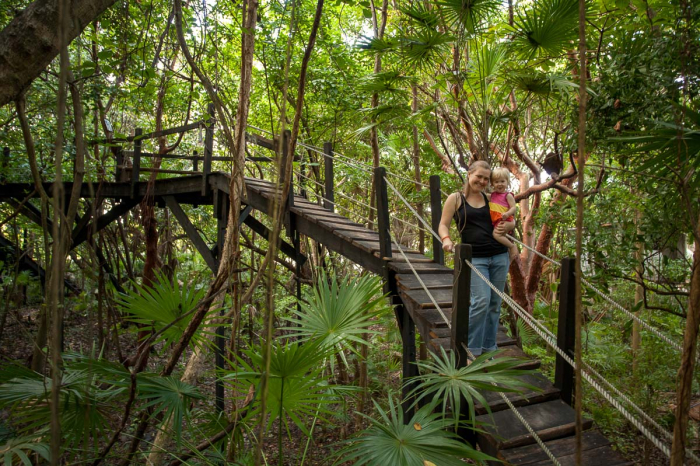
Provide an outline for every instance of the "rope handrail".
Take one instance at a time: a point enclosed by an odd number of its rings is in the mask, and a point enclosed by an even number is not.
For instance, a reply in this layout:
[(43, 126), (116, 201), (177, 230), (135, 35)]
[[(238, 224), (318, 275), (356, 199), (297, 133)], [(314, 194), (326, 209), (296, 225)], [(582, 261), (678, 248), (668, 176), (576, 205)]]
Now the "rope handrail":
[[(574, 360), (553, 341), (554, 335), (540, 323), (531, 316), (508, 296), (499, 290), (488, 280), (481, 273), (469, 260), (463, 260), (470, 268), (474, 272), (516, 312), (521, 319), (531, 328), (572, 367), (577, 368)], [(670, 457), (670, 449), (663, 443), (636, 418), (630, 413), (606, 390), (592, 378), (588, 372), (581, 370), (582, 377), (597, 391), (635, 427), (651, 442), (668, 457)], [(689, 456), (695, 456), (693, 452), (688, 451)], [(605, 380), (600, 374), (596, 373), (603, 380)], [(612, 385), (607, 379), (606, 383)], [(631, 400), (627, 399), (631, 404)]]
[[(525, 427), (555, 466), (561, 466), (559, 462), (539, 436), (515, 407), (503, 392), (498, 392), (501, 397), (508, 406), (514, 413), (518, 419)], [(452, 328), (451, 323), (444, 313), (434, 297), (421, 278), (391, 233), (390, 235), (391, 241), (396, 245), (412, 272), (417, 279), (445, 322), (448, 328)], [(469, 354), (472, 359), (476, 358), (462, 342), (462, 345)], [(497, 386), (494, 382), (492, 386)]]
[(414, 215), (430, 232), (434, 236), (440, 241), (440, 237), (432, 229), (432, 228), (423, 217), (418, 214), (415, 210), (401, 194), (393, 184), (385, 177), (384, 178), (387, 184), (394, 192), (400, 199), (409, 209)]
[[(683, 352), (682, 346), (660, 331), (618, 303), (607, 294), (600, 290), (582, 276), (580, 281), (618, 310), (622, 311), (625, 315), (633, 320), (660, 339), (681, 353)], [(510, 235), (506, 235), (507, 238), (521, 245), (530, 251), (544, 259), (560, 267), (561, 263), (549, 257)], [(696, 358), (700, 363), (700, 353)]]
[[(377, 208), (358, 200), (339, 192), (335, 192), (335, 194), (357, 204), (367, 208), (376, 212)], [(307, 176), (300, 173), (301, 172), (294, 171), (295, 174), (313, 183), (322, 188), (326, 187), (318, 181), (314, 180)]]

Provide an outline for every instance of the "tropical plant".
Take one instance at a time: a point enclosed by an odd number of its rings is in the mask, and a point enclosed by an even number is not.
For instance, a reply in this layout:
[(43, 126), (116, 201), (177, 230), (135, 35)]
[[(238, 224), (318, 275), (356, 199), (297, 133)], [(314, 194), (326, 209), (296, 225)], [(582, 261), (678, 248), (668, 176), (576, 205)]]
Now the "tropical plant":
[(370, 329), (375, 317), (387, 311), (380, 278), (366, 275), (357, 278), (345, 277), (339, 280), (334, 276), (329, 277), (322, 273), (317, 282), (302, 304), (301, 312), (294, 310), (295, 317), (285, 319), (298, 325), (285, 328), (292, 332), (292, 337), (305, 341), (318, 341), (321, 347), (332, 347), (344, 358), (343, 350), (356, 351), (355, 346), (369, 344), (362, 335), (376, 333)]
[(7, 440), (5, 444), (0, 446), (0, 455), (3, 459), (3, 464), (9, 466), (16, 464), (15, 457), (25, 466), (31, 466), (35, 463), (28, 457), (32, 454), (37, 454), (46, 461), (50, 461), (50, 452), (48, 444), (38, 440), (40, 436), (36, 435), (13, 438)]
[[(442, 401), (442, 413), (444, 417), (448, 417), (450, 409), (455, 413), (461, 413), (462, 398), (466, 401), (469, 411), (468, 422), (474, 422), (476, 402), (490, 411), (489, 405), (481, 392), (486, 391), (512, 392), (524, 389), (537, 389), (522, 379), (522, 376), (532, 372), (515, 368), (523, 362), (513, 358), (493, 358), (499, 353), (486, 353), (479, 356), (468, 365), (463, 367), (458, 367), (455, 352), (446, 353), (441, 347), (441, 354), (432, 353), (432, 358), (416, 363), (423, 373), (412, 380), (417, 385), (411, 390), (411, 395), (415, 397), (414, 405), (425, 399), (436, 399)], [(455, 418), (455, 424), (459, 421)]]
[(450, 466), (464, 466), (463, 458), (478, 461), (487, 461), (493, 458), (476, 450), (459, 438), (449, 427), (454, 421), (435, 412), (435, 404), (431, 403), (419, 409), (410, 419), (405, 421), (403, 412), (399, 404), (395, 402), (393, 396), (389, 396), (389, 408), (386, 412), (377, 402), (373, 400), (379, 419), (375, 419), (360, 413), (372, 425), (355, 439), (350, 440), (350, 445), (339, 451), (336, 463), (350, 461), (359, 466), (427, 466), (431, 465)]
[(264, 371), (264, 360), (261, 348), (246, 350), (244, 354), (250, 363), (243, 358), (237, 358), (238, 368), (225, 374), (223, 379), (231, 383), (236, 393), (246, 394), (253, 386), (255, 391), (254, 405), (247, 416), (260, 414), (261, 400), (264, 395), (266, 399), (267, 430), (276, 419), (280, 419), (278, 432), (279, 454), (283, 455), (282, 442), (283, 425), (289, 433), (289, 419), (308, 437), (312, 434), (306, 423), (306, 419), (313, 419), (314, 425), (317, 418), (332, 414), (325, 406), (335, 399), (327, 394), (325, 381), (322, 377), (323, 362), (331, 353), (332, 347), (325, 346), (320, 342), (292, 343), (288, 340), (285, 344), (273, 344), (270, 349), (269, 374), (267, 393), (260, 393), (260, 385)]
[[(151, 286), (145, 286), (134, 283), (133, 288), (118, 296), (118, 303), (127, 320), (145, 326), (152, 326), (155, 333), (159, 334), (155, 342), (162, 341), (169, 345), (178, 341), (189, 324), (192, 314), (200, 300), (204, 297), (205, 291), (201, 289), (197, 290), (195, 286), (181, 286), (177, 280), (170, 280), (160, 272)], [(192, 339), (192, 343), (196, 345), (207, 342), (200, 330)], [(209, 327), (207, 322), (199, 328)], [(212, 309), (210, 314), (216, 310)]]

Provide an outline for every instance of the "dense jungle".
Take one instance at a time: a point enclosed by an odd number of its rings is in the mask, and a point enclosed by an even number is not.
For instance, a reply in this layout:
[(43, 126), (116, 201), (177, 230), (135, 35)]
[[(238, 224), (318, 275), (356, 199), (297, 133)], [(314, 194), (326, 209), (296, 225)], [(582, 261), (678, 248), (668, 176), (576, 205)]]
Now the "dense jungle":
[[(700, 379), (696, 373), (700, 314), (700, 3), (687, 0), (4, 0), (0, 5), (0, 458), (4, 465), (327, 465), (444, 466), (467, 464), (682, 465), (700, 463)], [(446, 197), (467, 187), (476, 160), (505, 168), (517, 210), (511, 239), (518, 251), (509, 266), (500, 317), (499, 352), (472, 358), (464, 344), (469, 324), (471, 253), (444, 247), (437, 228)], [(527, 413), (558, 402), (558, 424)], [(456, 243), (461, 233), (453, 221), (449, 235)]]

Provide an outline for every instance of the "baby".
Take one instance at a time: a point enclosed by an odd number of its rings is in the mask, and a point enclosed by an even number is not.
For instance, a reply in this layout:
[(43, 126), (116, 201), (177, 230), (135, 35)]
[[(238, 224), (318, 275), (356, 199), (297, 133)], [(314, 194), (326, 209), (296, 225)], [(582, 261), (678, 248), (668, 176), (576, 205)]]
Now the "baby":
[[(517, 208), (513, 194), (506, 191), (509, 187), (509, 173), (506, 168), (500, 167), (494, 169), (491, 174), (491, 182), (493, 190), (490, 196), (489, 206), (491, 218), (494, 227), (501, 222), (504, 222), (506, 233), (511, 232), (515, 227), (515, 221), (513, 216)], [(494, 239), (508, 248), (509, 254), (511, 260), (518, 255), (518, 250), (514, 243), (505, 237), (505, 234), (498, 234), (494, 228)]]

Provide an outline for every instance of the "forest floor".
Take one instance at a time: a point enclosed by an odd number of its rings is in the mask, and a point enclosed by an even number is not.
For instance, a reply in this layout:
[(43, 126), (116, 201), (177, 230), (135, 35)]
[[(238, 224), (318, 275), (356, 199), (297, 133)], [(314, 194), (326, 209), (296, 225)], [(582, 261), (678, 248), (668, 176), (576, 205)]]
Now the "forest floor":
[[(369, 423), (355, 413), (357, 406), (355, 400), (351, 400), (328, 422), (319, 422), (314, 430), (312, 440), (307, 442), (307, 438), (296, 426), (291, 425), (282, 438), (283, 465), (299, 466), (304, 456), (303, 466), (329, 466), (336, 460), (335, 453), (343, 447), (345, 441), (366, 427)], [(30, 365), (32, 352), (32, 338), (36, 331), (38, 307), (28, 306), (12, 311), (8, 317), (0, 348), (0, 366), (14, 361)], [(647, 441), (629, 424), (625, 428), (603, 433), (609, 436), (626, 457), (641, 466), (659, 466), (668, 464), (668, 459)], [(94, 322), (86, 313), (69, 312), (66, 319), (66, 350), (88, 354), (94, 350), (92, 341), (94, 333), (89, 330), (94, 327)], [(388, 391), (399, 391), (400, 369), (382, 372), (381, 380), (372, 380), (374, 389), (370, 395), (384, 405)], [(265, 437), (264, 451), (267, 464), (278, 464), (278, 424), (276, 420)], [(214, 406), (214, 384), (204, 378), (198, 389), (206, 396), (204, 404)], [(134, 333), (123, 332), (120, 341), (122, 353), (128, 356), (134, 349)], [(149, 360), (149, 365), (152, 370), (168, 356), (154, 353)], [(8, 413), (0, 411), (0, 425), (7, 421)], [(365, 414), (372, 415), (372, 402), (365, 408)], [(116, 354), (109, 354), (111, 360), (117, 360)], [(199, 443), (202, 439), (193, 439), (192, 443)], [(700, 416), (700, 404), (697, 412)], [(698, 423), (693, 422), (696, 428)]]

